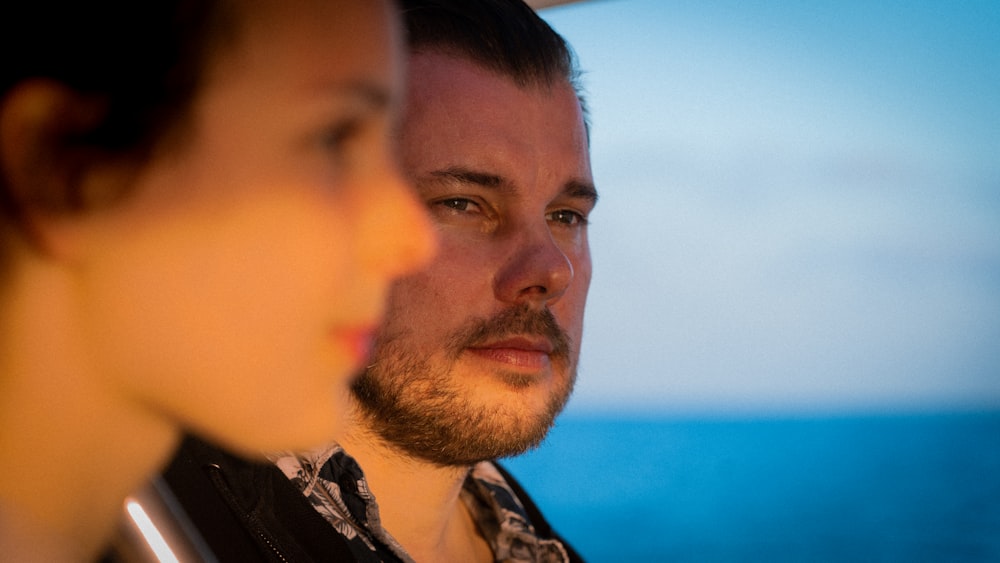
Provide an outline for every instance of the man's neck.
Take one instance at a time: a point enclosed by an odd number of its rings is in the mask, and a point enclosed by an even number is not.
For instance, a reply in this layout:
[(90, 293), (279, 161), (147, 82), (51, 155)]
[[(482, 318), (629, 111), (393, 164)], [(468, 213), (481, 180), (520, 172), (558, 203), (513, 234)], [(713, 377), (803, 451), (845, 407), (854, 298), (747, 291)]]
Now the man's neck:
[(461, 561), (493, 561), (492, 552), (460, 498), (462, 488), (471, 467), (443, 467), (410, 457), (366, 432), (351, 432), (340, 441), (343, 449), (357, 461), (379, 506), (379, 513), (383, 526), (416, 562)]

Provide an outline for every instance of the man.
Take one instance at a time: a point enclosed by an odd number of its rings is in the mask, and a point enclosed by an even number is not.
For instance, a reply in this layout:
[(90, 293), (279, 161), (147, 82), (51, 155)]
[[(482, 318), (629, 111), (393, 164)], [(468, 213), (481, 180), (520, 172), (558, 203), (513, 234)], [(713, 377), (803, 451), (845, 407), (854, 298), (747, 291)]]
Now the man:
[[(587, 131), (572, 58), (563, 40), (520, 0), (409, 0), (401, 2), (409, 36), (408, 96), (401, 131), (403, 165), (439, 228), (440, 250), (431, 267), (396, 284), (370, 366), (356, 382), (348, 432), (338, 444), (319, 452), (281, 457), (275, 462), (326, 522), (325, 530), (285, 493), (268, 468), (238, 465), (194, 443), (186, 446), (190, 459), (176, 463), (166, 475), (217, 552), (233, 547), (215, 542), (240, 527), (290, 560), (302, 560), (325, 549), (361, 561), (564, 561), (579, 557), (556, 536), (518, 484), (490, 459), (519, 454), (539, 444), (569, 397), (575, 379), (585, 300), (591, 273), (586, 221), (597, 199), (591, 175)], [(229, 526), (221, 512), (210, 518), (203, 500), (214, 493), (207, 486), (193, 493), (192, 473), (208, 465), (210, 478), (242, 522)]]

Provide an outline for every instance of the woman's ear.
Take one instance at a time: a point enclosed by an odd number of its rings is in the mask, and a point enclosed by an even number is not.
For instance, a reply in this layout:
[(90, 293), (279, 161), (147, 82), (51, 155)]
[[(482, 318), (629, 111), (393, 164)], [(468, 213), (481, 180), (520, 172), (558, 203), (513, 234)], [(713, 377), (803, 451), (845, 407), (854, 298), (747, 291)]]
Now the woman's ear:
[(0, 100), (0, 171), (22, 231), (30, 244), (40, 251), (50, 255), (66, 257), (73, 252), (75, 241), (73, 220), (80, 211), (80, 188), (89, 167), (97, 163), (98, 152), (78, 142), (81, 134), (91, 129), (103, 117), (104, 105), (53, 81), (38, 79), (23, 82), (12, 89)]

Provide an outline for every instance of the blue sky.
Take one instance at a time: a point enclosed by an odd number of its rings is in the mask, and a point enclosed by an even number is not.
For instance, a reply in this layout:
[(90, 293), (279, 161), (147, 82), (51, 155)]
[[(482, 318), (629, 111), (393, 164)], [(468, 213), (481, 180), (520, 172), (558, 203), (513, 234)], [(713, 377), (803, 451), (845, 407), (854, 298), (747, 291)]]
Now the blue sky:
[(1000, 2), (854, 1), (591, 0), (540, 12), (579, 54), (592, 116), (594, 175), (603, 196), (590, 226), (595, 270), (588, 308), (580, 375), (570, 411), (629, 408), (680, 413), (1000, 408)]

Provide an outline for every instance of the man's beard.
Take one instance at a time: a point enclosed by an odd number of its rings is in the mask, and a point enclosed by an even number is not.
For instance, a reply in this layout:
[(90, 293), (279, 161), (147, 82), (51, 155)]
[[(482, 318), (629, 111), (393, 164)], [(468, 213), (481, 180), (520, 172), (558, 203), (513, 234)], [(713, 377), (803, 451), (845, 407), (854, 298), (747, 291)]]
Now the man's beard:
[[(445, 360), (441, 366), (432, 366), (429, 359), (437, 350), (407, 350), (401, 344), (411, 329), (381, 335), (374, 351), (374, 363), (354, 381), (352, 390), (368, 429), (409, 456), (442, 466), (469, 466), (481, 461), (520, 454), (539, 445), (565, 405), (572, 391), (576, 375), (575, 358), (569, 336), (561, 329), (550, 311), (521, 307), (507, 310), (489, 319), (473, 319), (448, 337), (444, 351)], [(550, 356), (555, 385), (542, 412), (522, 412), (522, 404), (475, 404), (463, 394), (461, 382), (454, 381), (450, 370), (466, 348), (516, 335), (544, 336), (554, 346)], [(509, 372), (498, 374), (510, 388), (527, 388), (535, 380), (530, 376)], [(483, 377), (497, 377), (495, 371)], [(560, 377), (560, 370), (566, 372), (566, 377)]]

